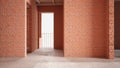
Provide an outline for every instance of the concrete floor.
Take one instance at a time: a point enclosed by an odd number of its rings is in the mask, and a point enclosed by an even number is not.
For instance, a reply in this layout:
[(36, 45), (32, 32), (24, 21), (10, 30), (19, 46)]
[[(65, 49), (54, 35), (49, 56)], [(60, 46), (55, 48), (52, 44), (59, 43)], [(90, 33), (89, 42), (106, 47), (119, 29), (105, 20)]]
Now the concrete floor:
[(0, 58), (0, 68), (120, 68), (120, 58), (117, 58), (113, 60), (104, 59), (92, 58), (64, 58), (63, 56), (63, 52), (59, 50), (45, 49), (47, 50), (39, 49), (41, 50), (36, 50), (36, 51), (30, 54), (27, 54), (29, 55), (25, 58)]

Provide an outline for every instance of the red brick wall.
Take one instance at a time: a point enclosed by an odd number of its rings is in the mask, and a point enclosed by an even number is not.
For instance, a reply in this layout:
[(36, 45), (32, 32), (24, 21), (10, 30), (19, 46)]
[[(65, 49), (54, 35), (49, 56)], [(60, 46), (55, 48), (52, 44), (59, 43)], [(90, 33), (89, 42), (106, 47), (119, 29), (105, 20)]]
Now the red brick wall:
[(115, 49), (120, 49), (120, 1), (115, 1)]
[[(63, 49), (63, 6), (43, 6), (39, 7), (39, 16), (42, 16), (40, 15), (41, 13), (42, 12), (54, 12), (54, 48), (57, 49)], [(39, 19), (41, 23), (40, 17), (39, 18)], [(41, 28), (40, 31), (41, 33)]]
[(30, 40), (31, 52), (32, 52), (38, 48), (38, 9), (36, 5), (36, 1), (35, 3), (36, 0), (31, 0), (30, 9), (31, 14), (30, 15), (30, 26), (29, 24), (30, 28)]
[(27, 52), (30, 52), (31, 50), (31, 43), (30, 45), (31, 41), (30, 43), (31, 39), (31, 34), (30, 31), (31, 33), (30, 26), (31, 19), (29, 18), (31, 17), (30, 14), (31, 16), (30, 8), (27, 8)]
[(107, 6), (108, 13), (107, 18), (108, 16), (108, 26), (107, 24), (109, 31), (107, 35), (109, 36), (108, 40), (109, 38), (108, 44), (109, 42), (108, 46), (110, 46), (106, 48), (108, 48), (108, 54), (107, 52), (108, 56), (106, 56), (110, 59), (113, 59), (114, 57), (114, 0), (107, 0), (108, 6), (107, 4), (108, 8)]
[(64, 3), (64, 56), (69, 57), (105, 57), (106, 55), (107, 48), (106, 48), (108, 43), (107, 40), (108, 39), (106, 35), (107, 31), (106, 26), (107, 28), (106, 22), (107, 24), (106, 19), (106, 3), (109, 3), (105, 1), (107, 0), (73, 0), (75, 1), (71, 0), (65, 0)]
[(26, 54), (26, 44), (25, 39), (26, 41), (25, 35), (26, 31), (25, 33), (25, 26), (26, 28), (25, 24), (26, 22), (25, 18), (26, 20), (25, 16), (26, 18), (25, 12), (26, 14), (25, 8), (26, 10), (25, 1), (26, 0), (0, 0), (0, 57), (24, 57)]

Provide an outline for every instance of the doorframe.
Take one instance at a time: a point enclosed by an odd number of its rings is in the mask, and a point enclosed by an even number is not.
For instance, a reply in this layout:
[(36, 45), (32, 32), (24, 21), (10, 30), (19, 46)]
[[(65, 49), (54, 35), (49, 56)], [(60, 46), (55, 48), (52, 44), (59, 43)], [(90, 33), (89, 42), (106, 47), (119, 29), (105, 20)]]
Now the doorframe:
[[(42, 29), (41, 31), (42, 27), (42, 26), (41, 23), (42, 25), (41, 20), (41, 13), (55, 13), (53, 12), (45, 12), (45, 11), (43, 12), (39, 12), (39, 7), (38, 10), (38, 50), (40, 47), (40, 39), (42, 36), (41, 35), (42, 31), (41, 33)], [(55, 25), (54, 24), (54, 26), (55, 26)]]

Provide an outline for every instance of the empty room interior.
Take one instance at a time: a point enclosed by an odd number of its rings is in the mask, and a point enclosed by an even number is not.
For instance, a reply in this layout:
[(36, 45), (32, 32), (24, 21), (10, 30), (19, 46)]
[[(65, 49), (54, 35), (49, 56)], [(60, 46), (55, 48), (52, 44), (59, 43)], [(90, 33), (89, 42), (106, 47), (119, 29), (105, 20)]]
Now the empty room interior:
[[(33, 41), (38, 42), (37, 43), (36, 49), (40, 50), (40, 51), (44, 56), (44, 54), (47, 55), (56, 55), (54, 54), (58, 51), (59, 52), (61, 52), (61, 56), (63, 56), (63, 1), (55, 0), (57, 1), (47, 0), (41, 0), (37, 2), (36, 1), (37, 8), (37, 12), (38, 10), (37, 15), (38, 17), (37, 22), (38, 22), (36, 26), (38, 27), (37, 31), (35, 32), (39, 34), (36, 35), (37, 40), (35, 41), (35, 40)], [(27, 4), (28, 6), (27, 11), (28, 9), (27, 13), (27, 17), (28, 15), (27, 20), (28, 20), (27, 23), (28, 23), (27, 27), (28, 25), (27, 30), (27, 42), (28, 42), (27, 46), (27, 50), (28, 54), (31, 53), (33, 48), (31, 44), (29, 44), (33, 42), (29, 42), (31, 41), (32, 34), (31, 36), (31, 31), (32, 33), (31, 29), (32, 25), (31, 26), (32, 22), (30, 22), (29, 17), (30, 17), (29, 14), (30, 16), (29, 10), (31, 7), (30, 8), (29, 4)], [(40, 3), (41, 1), (41, 5)]]
[(120, 0), (0, 0), (0, 68), (119, 68), (120, 66), (120, 12)]

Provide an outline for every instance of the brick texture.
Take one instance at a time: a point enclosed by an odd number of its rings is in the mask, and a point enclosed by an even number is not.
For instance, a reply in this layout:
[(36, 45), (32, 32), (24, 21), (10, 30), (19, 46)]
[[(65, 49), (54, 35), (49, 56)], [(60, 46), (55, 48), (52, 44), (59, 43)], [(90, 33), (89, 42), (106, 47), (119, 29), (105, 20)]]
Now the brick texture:
[(114, 57), (114, 0), (109, 0), (108, 5), (109, 3), (109, 13), (108, 11), (109, 15), (109, 50), (107, 51), (109, 51), (108, 55), (109, 53), (108, 58), (113, 59)]
[(28, 24), (29, 22), (29, 31), (31, 32), (28, 32), (29, 34), (28, 38), (29, 36), (29, 40), (27, 41), (31, 42), (27, 45), (30, 46), (30, 50), (31, 52), (35, 51), (38, 47), (39, 43), (37, 42), (39, 41), (38, 34), (38, 10), (36, 4), (36, 0), (30, 0), (30, 5), (29, 3), (30, 7), (29, 9), (30, 11), (30, 18)]
[[(58, 48), (63, 48), (63, 46), (61, 46), (63, 42), (61, 41), (64, 41), (64, 54), (65, 57), (101, 57), (114, 58), (114, 0), (64, 0), (64, 32), (61, 31), (63, 30), (62, 26), (61, 25), (60, 36), (56, 35), (57, 40), (59, 39), (60, 42), (57, 42)], [(29, 38), (28, 37), (30, 43), (28, 44), (30, 47), (31, 52), (37, 49), (38, 47), (38, 12), (37, 7), (35, 4), (35, 0), (0, 0), (0, 57), (22, 57), (26, 56), (26, 48), (27, 40), (26, 42), (28, 35), (26, 38), (27, 33), (26, 35), (26, 24), (29, 23)], [(26, 22), (27, 15), (26, 6), (26, 2), (30, 4), (30, 18), (28, 22)], [(59, 10), (60, 12), (58, 16), (57, 17), (61, 16), (62, 17), (62, 12), (63, 11)], [(64, 40), (62, 38), (62, 33), (64, 33)], [(60, 26), (59, 25), (58, 27), (54, 27), (59, 30)], [(61, 20), (58, 22), (62, 22), (62, 19)], [(57, 23), (57, 25), (59, 24), (61, 23)], [(57, 30), (55, 30), (58, 34)], [(58, 11), (58, 10), (59, 9), (55, 10)], [(56, 19), (57, 21), (59, 20), (57, 19)], [(53, 8), (48, 8), (51, 9)]]
[(25, 33), (25, 26), (26, 28), (25, 24), (26, 22), (25, 18), (26, 20), (25, 16), (26, 18), (25, 12), (26, 12), (25, 8), (26, 8), (25, 4), (25, 0), (0, 0), (0, 57), (24, 57), (26, 54), (26, 44), (25, 39), (26, 41), (25, 35), (26, 31)]
[(108, 33), (107, 30), (107, 25), (108, 27), (106, 20), (106, 6), (108, 2), (109, 1), (103, 0), (72, 0), (65, 0), (64, 3), (64, 56), (67, 57), (104, 57), (102, 58), (106, 57), (106, 53), (108, 44), (107, 40), (108, 38), (106, 33)]

